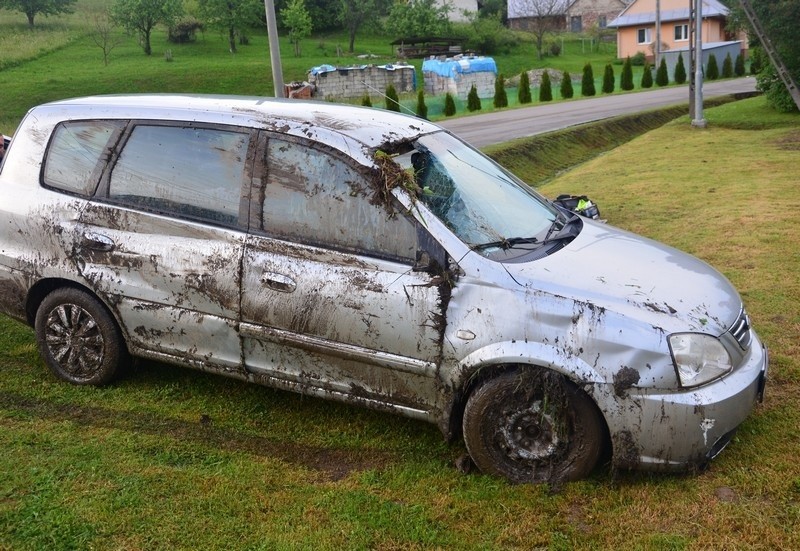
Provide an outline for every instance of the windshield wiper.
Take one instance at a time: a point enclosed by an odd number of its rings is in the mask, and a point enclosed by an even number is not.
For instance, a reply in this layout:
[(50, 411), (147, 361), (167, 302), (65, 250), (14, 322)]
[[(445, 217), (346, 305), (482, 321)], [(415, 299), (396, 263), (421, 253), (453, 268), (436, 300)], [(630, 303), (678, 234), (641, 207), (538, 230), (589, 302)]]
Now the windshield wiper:
[[(580, 217), (576, 214), (572, 214), (568, 219), (560, 211), (551, 225), (541, 243), (543, 245), (547, 243), (564, 239), (570, 239), (576, 237), (572, 232), (565, 232), (563, 231)], [(554, 234), (555, 231), (559, 232)], [(561, 223), (559, 228), (559, 222)]]
[(476, 251), (494, 248), (498, 248), (504, 250), (510, 249), (522, 244), (538, 244), (541, 242), (535, 237), (514, 237), (510, 238), (506, 238), (496, 241), (489, 242), (481, 244), (473, 245), (469, 248)]

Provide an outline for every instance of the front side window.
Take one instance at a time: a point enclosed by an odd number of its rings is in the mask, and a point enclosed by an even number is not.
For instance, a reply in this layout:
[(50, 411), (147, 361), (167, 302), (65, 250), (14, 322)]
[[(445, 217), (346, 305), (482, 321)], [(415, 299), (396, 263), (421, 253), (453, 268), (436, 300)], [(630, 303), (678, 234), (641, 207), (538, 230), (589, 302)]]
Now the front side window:
[(416, 228), (412, 222), (399, 213), (392, 214), (373, 200), (374, 188), (362, 173), (340, 158), (301, 143), (272, 138), (268, 145), (268, 158), (267, 183), (263, 208), (262, 229), (273, 236), (371, 255), (395, 259), (414, 260), (416, 253)]
[(44, 185), (85, 196), (91, 196), (94, 192), (111, 148), (124, 125), (123, 121), (77, 121), (59, 124), (56, 128), (44, 162), (43, 179)]
[(647, 28), (642, 28), (637, 30), (638, 44), (647, 44), (651, 43), (651, 29)]
[(684, 41), (688, 40), (688, 24), (683, 24), (681, 25), (675, 25), (674, 30), (674, 37), (676, 41)]
[(127, 205), (186, 218), (232, 225), (237, 224), (249, 139), (249, 133), (208, 128), (136, 125), (126, 143), (112, 173), (109, 184), (109, 198)]

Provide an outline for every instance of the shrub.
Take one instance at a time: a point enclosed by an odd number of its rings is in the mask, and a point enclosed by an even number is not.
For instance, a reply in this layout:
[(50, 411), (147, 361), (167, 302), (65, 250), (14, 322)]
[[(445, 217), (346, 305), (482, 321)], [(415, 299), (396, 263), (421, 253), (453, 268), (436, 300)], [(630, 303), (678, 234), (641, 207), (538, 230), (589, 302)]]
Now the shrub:
[(571, 77), (568, 71), (565, 70), (562, 75), (562, 79), (560, 89), (560, 94), (563, 99), (569, 99), (573, 97), (574, 93)]
[(644, 66), (644, 70), (642, 76), (641, 82), (640, 84), (641, 88), (646, 89), (652, 88), (653, 84), (652, 68), (647, 62)]
[(203, 24), (194, 18), (188, 18), (177, 21), (177, 22), (168, 28), (168, 41), (172, 43), (186, 43), (195, 41), (196, 37), (196, 31), (203, 31)]
[(682, 84), (686, 82), (687, 75), (685, 67), (683, 60), (683, 55), (679, 53), (678, 58), (674, 72), (674, 82), (678, 84)]
[(392, 111), (400, 112), (399, 98), (395, 88), (392, 84), (387, 86), (385, 93), (385, 109)]
[(661, 61), (658, 68), (655, 82), (660, 88), (669, 84), (668, 71), (665, 59), (662, 57)]
[(479, 110), (482, 108), (481, 101), (478, 95), (477, 89), (475, 85), (473, 84), (470, 89), (469, 93), (467, 97), (467, 109), (471, 112)]
[(715, 80), (719, 78), (719, 69), (716, 57), (714, 54), (710, 54), (708, 62), (706, 72), (706, 78), (709, 80)]
[(609, 62), (605, 67), (603, 79), (602, 90), (603, 93), (608, 94), (613, 93), (615, 86), (615, 82), (614, 73), (612, 65)]
[(590, 63), (586, 63), (583, 70), (581, 89), (581, 96), (594, 96), (596, 93), (594, 82), (593, 70)]
[(456, 114), (456, 107), (454, 99), (452, 95), (448, 92), (445, 97), (444, 112), (445, 116), (452, 116)]
[(427, 106), (425, 102), (424, 93), (424, 89), (418, 90), (417, 99), (416, 115), (420, 118), (427, 120), (428, 116), (428, 110)]
[(626, 59), (622, 69), (620, 87), (623, 90), (629, 91), (634, 89), (633, 75), (631, 59), (629, 55)]
[(552, 101), (552, 91), (551, 80), (549, 76), (549, 73), (545, 70), (542, 75), (539, 93), (539, 100), (542, 102)]
[(362, 97), (361, 101), (361, 105), (367, 107), (372, 107), (371, 97), (367, 94), (366, 94)]
[(632, 65), (637, 66), (644, 66), (647, 64), (646, 57), (644, 52), (638, 51), (631, 59)]
[(722, 73), (722, 78), (733, 78), (733, 62), (730, 53), (728, 53), (725, 58), (723, 62)]
[(507, 95), (504, 84), (505, 80), (502, 74), (499, 74), (495, 81), (494, 108), (500, 108), (507, 107), (508, 103)]
[(560, 44), (556, 42), (551, 42), (548, 49), (551, 56), (556, 57), (560, 56), (561, 50), (561, 46)]
[(744, 57), (740, 52), (736, 58), (734, 65), (734, 74), (738, 77), (745, 76), (745, 64)]
[(504, 26), (499, 17), (476, 17), (468, 23), (459, 23), (454, 25), (454, 36), (464, 36), (468, 37), (465, 45), (469, 50), (488, 55), (499, 54), (509, 54), (519, 43), (519, 38), (515, 33)]
[(520, 76), (520, 82), (518, 90), (518, 103), (523, 104), (531, 103), (532, 99), (530, 87), (530, 80), (527, 71), (523, 71)]

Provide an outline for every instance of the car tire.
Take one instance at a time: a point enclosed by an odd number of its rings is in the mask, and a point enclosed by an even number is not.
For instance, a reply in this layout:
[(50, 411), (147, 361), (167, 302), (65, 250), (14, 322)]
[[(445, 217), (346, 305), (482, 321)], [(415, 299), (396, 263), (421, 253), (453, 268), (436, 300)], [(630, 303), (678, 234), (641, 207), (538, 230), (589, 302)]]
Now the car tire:
[(102, 303), (84, 291), (74, 288), (60, 288), (47, 295), (38, 308), (35, 321), (35, 332), (41, 355), (52, 372), (60, 378), (74, 384), (99, 386), (111, 382), (129, 363), (129, 356), (120, 330), (115, 320)]
[(592, 471), (602, 451), (604, 430), (599, 413), (589, 397), (559, 374), (545, 369), (525, 368), (506, 372), (485, 381), (472, 392), (466, 404), (463, 420), (463, 431), (466, 447), (474, 462), (482, 472), (503, 477), (514, 483), (558, 483), (584, 478)]

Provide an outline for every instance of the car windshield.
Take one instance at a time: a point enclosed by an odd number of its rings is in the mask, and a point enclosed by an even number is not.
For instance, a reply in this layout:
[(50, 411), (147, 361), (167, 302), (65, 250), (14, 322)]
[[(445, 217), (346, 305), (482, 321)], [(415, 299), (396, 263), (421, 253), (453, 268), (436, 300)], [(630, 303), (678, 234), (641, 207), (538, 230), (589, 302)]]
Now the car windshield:
[(542, 197), (490, 159), (446, 132), (441, 132), (421, 137), (414, 145), (415, 149), (396, 158), (403, 168), (414, 170), (417, 183), (422, 189), (419, 199), (458, 237), (476, 251), (489, 257), (493, 250), (532, 246), (543, 241), (559, 219), (559, 212)]

